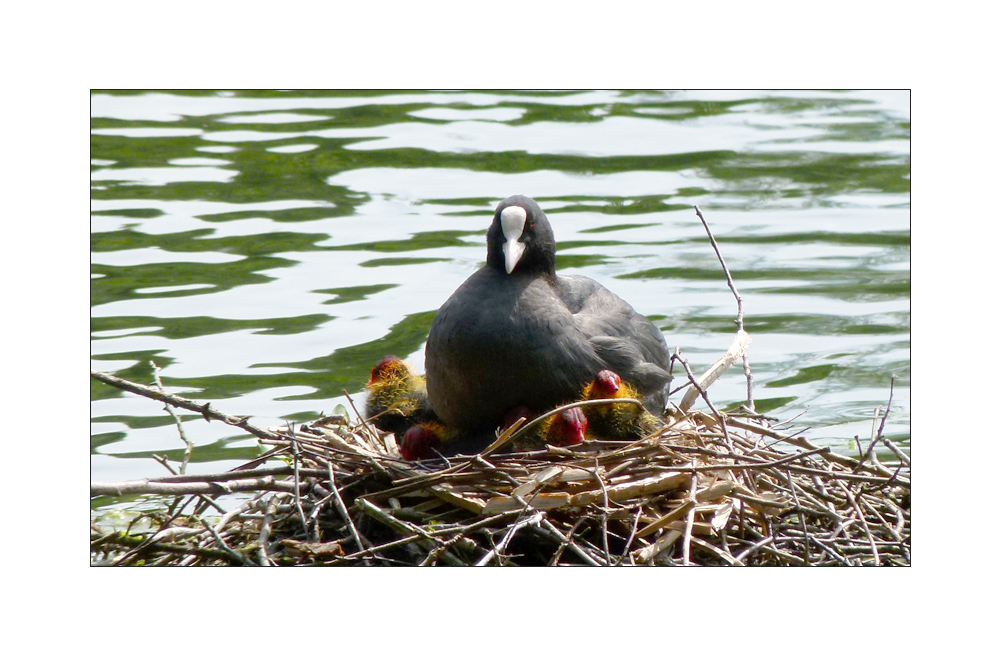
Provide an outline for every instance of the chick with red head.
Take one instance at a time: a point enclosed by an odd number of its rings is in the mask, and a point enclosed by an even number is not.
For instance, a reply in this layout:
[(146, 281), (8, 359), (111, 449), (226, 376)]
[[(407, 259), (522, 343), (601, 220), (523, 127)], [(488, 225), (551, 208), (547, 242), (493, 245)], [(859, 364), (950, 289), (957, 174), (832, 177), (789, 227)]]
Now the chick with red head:
[[(641, 406), (631, 403), (610, 403), (612, 404), (588, 405), (583, 408), (593, 434), (608, 440), (633, 441), (641, 439), (663, 427), (664, 423)], [(603, 370), (583, 389), (583, 400), (608, 399), (640, 399), (639, 394), (635, 388), (623, 381), (618, 374), (610, 370)]]
[(434, 421), (427, 421), (411, 427), (404, 434), (400, 443), (400, 453), (403, 459), (412, 461), (436, 457), (445, 443), (453, 441), (456, 437), (455, 433), (447, 429), (444, 425)]
[(391, 432), (399, 436), (418, 423), (433, 420), (433, 415), (428, 406), (425, 380), (422, 376), (415, 374), (404, 361), (394, 356), (386, 356), (371, 370), (371, 377), (366, 386), (368, 396), (365, 405), (365, 415), (367, 420), (383, 431)]
[[(545, 448), (546, 444), (565, 447), (582, 443), (586, 439), (588, 424), (588, 419), (579, 407), (571, 407), (548, 417), (526, 434), (516, 439), (513, 444), (513, 450), (518, 451), (532, 451)], [(532, 420), (531, 415), (526, 413), (513, 413), (514, 419), (522, 416)]]

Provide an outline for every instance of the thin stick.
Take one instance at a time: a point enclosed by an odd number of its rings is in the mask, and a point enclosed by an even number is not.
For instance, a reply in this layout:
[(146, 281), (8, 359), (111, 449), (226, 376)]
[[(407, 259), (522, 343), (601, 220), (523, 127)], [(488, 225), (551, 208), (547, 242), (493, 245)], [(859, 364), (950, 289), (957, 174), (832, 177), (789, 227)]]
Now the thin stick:
[[(174, 411), (170, 404), (165, 404), (164, 408), (174, 420), (181, 438), (186, 446), (183, 460), (180, 465), (180, 474), (185, 474), (187, 465), (189, 463), (193, 448), (193, 443), (187, 438), (180, 419)], [(155, 384), (160, 391), (166, 393), (160, 378), (160, 368), (156, 365), (154, 361), (150, 360), (149, 363), (152, 368)]]
[(693, 386), (695, 387), (709, 407), (722, 429), (727, 443), (731, 451), (734, 449), (726, 427), (726, 423), (721, 414), (715, 407), (709, 399), (706, 391), (694, 380), (694, 376), (689, 365), (685, 359), (681, 358), (679, 359), (690, 379)]
[(890, 409), (893, 395), (894, 383), (894, 376), (891, 376), (890, 381), (890, 392), (889, 397), (877, 434), (878, 436), (882, 436), (885, 425), (886, 420), (889, 414)]
[(730, 565), (743, 566), (745, 565), (723, 550), (710, 543), (695, 536), (691, 536), (690, 541), (695, 544), (700, 546), (709, 551), (715, 554)]
[(217, 411), (211, 407), (209, 403), (199, 404), (189, 399), (157, 390), (151, 387), (131, 382), (112, 375), (97, 371), (91, 369), (91, 377), (109, 385), (168, 404), (200, 413), (206, 420), (217, 419), (229, 425), (238, 427), (260, 438), (279, 440), (279, 435), (252, 425), (248, 422), (249, 416), (233, 416)]
[(595, 456), (593, 474), (601, 487), (603, 498), (603, 506), (601, 514), (602, 524), (602, 537), (605, 556), (608, 563), (612, 563), (612, 559), (610, 553), (608, 539), (608, 526), (609, 498), (607, 488), (599, 471), (599, 460)]
[[(686, 516), (682, 547), (683, 555), (683, 565), (686, 566), (690, 565), (690, 550), (691, 534), (694, 520), (695, 510), (695, 506), (692, 505)], [(696, 494), (698, 479), (696, 472), (692, 472), (691, 477), (688, 498), (691, 501), (696, 501)]]
[[(727, 421), (730, 425), (767, 436), (809, 450), (818, 449), (816, 445), (804, 437), (788, 435), (730, 417)], [(831, 451), (824, 454), (825, 460), (853, 469), (858, 463), (857, 459)], [(863, 469), (891, 476), (892, 471), (877, 463), (864, 463)]]
[(547, 565), (552, 566), (557, 565), (559, 560), (565, 549), (568, 545), (579, 526), (586, 521), (586, 517), (582, 517), (577, 519), (577, 520), (566, 535), (566, 539), (560, 542), (559, 546)]
[(890, 380), (890, 392), (888, 401), (884, 413), (882, 414), (881, 421), (877, 431), (873, 436), (866, 454), (861, 460), (863, 462), (870, 458), (874, 461), (873, 452), (876, 445), (880, 440), (884, 440), (883, 432), (886, 420), (889, 414), (893, 394), (894, 380), (894, 375)]
[[(715, 251), (726, 276), (727, 282), (736, 299), (737, 303), (738, 311), (736, 320), (738, 332), (744, 332), (744, 312), (742, 303), (742, 299), (737, 289), (716, 241), (699, 207), (695, 204), (694, 208), (697, 215), (703, 224), (710, 240), (712, 246)], [(753, 390), (753, 379), (747, 355), (743, 354), (742, 360), (743, 360), (744, 371), (747, 381), (747, 392), (748, 406), (754, 411)]]
[(92, 483), (90, 492), (92, 497), (101, 496), (117, 496), (147, 494), (181, 495), (194, 494), (214, 495), (265, 489), (284, 492), (294, 492), (294, 483), (286, 481), (276, 481), (273, 475), (227, 482), (164, 483), (146, 480), (128, 481), (114, 484), (100, 483)]
[[(751, 340), (749, 334), (739, 329), (725, 355), (714, 362), (704, 374), (695, 382), (695, 377), (689, 373), (689, 384), (695, 384), (684, 395), (677, 407), (682, 411), (686, 411), (691, 407), (698, 397), (702, 393), (716, 381), (741, 357), (745, 357), (745, 352)], [(679, 354), (675, 354), (672, 359), (682, 360)]]
[[(370, 547), (364, 550), (341, 557), (345, 560), (354, 560), (369, 556), (377, 556), (380, 551), (391, 548), (413, 543), (422, 539), (420, 535), (411, 535), (379, 545)], [(366, 559), (362, 562), (371, 565)]]
[(542, 517), (541, 525), (549, 534), (558, 539), (560, 543), (566, 542), (571, 550), (583, 559), (590, 565), (596, 566), (605, 565), (597, 561), (574, 541), (569, 537), (564, 536), (549, 520)]
[[(806, 565), (810, 565), (810, 555), (808, 546), (810, 537), (803, 514), (799, 510), (797, 514), (800, 522), (801, 528), (805, 538), (803, 545)], [(785, 476), (794, 499), (796, 506), (801, 507), (796, 490), (796, 486), (791, 476), (791, 472), (785, 468)]]
[(502, 566), (502, 553), (516, 532), (520, 529), (527, 526), (536, 526), (541, 523), (543, 516), (542, 512), (536, 511), (534, 514), (517, 522), (508, 529), (500, 543), (498, 544), (475, 564), (477, 566), (482, 566), (486, 565), (496, 557), (501, 558), (500, 562)]
[(168, 460), (166, 456), (158, 454), (153, 454), (152, 458), (158, 462), (173, 475), (175, 476), (179, 473), (170, 465)]
[(373, 429), (368, 425), (363, 416), (357, 409), (351, 397), (345, 389), (341, 390), (348, 400), (351, 406), (362, 425), (372, 438), (373, 440), (377, 440), (377, 435)]
[(215, 524), (214, 528), (216, 532), (221, 532), (231, 520), (247, 510), (257, 505), (259, 499), (266, 495), (266, 491), (261, 491), (246, 502), (235, 509), (222, 516), (219, 521)]
[(302, 505), (300, 492), (299, 463), (301, 459), (298, 443), (295, 438), (294, 424), (287, 425), (289, 436), (289, 440), (291, 444), (293, 453), (294, 498), (296, 507), (298, 511), (305, 535), (308, 539), (309, 533), (309, 527)]
[(617, 564), (621, 565), (629, 554), (629, 549), (636, 536), (640, 519), (642, 516), (641, 507), (634, 513), (633, 521), (630, 534), (623, 549), (620, 559), (618, 559)]
[(910, 460), (908, 456), (897, 447), (893, 444), (891, 440), (885, 438), (884, 443), (887, 447), (899, 460), (902, 465), (909, 467), (910, 465)]
[(769, 536), (755, 543), (735, 557), (736, 560), (745, 563), (748, 556), (754, 552), (770, 544), (775, 540), (773, 536)]
[(203, 519), (199, 520), (205, 528), (212, 536), (217, 544), (226, 552), (245, 565), (254, 566), (255, 564), (248, 558), (244, 555), (237, 552), (230, 548), (211, 525)]
[[(328, 475), (331, 488), (331, 493), (334, 497), (335, 506), (342, 519), (348, 527), (353, 538), (357, 544), (360, 550), (365, 550), (365, 545), (342, 499), (334, 474), (334, 470), (330, 461), (328, 460), (327, 464), (328, 470)], [(328, 450), (324, 447), (324, 454), (329, 459)]]
[(273, 495), (264, 510), (265, 514), (262, 524), (258, 540), (259, 550), (259, 562), (261, 566), (270, 566), (274, 564), (268, 555), (268, 551), (267, 546), (271, 531), (271, 525), (277, 512), (275, 498), (277, 497)]
[(855, 497), (848, 486), (837, 480), (838, 487), (839, 485), (847, 496), (850, 503), (854, 509), (860, 522), (871, 547), (875, 566), (880, 566), (880, 561), (878, 551), (876, 546), (869, 526), (864, 514), (861, 510), (857, 502)]

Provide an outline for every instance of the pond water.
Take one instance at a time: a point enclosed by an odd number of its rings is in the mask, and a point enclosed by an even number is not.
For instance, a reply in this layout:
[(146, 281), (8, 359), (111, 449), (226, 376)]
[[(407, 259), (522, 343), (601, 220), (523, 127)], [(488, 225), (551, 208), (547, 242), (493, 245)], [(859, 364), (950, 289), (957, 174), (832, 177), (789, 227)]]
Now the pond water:
[[(895, 379), (886, 433), (908, 452), (910, 433), (910, 100), (908, 91), (682, 92), (286, 92), (96, 92), (92, 94), (91, 338), (92, 368), (150, 384), (155, 361), (166, 388), (266, 427), (309, 420), (346, 402), (345, 389), (360, 407), (369, 370), (385, 354), (397, 354), (423, 372), (423, 347), (432, 316), (453, 290), (485, 261), (485, 234), (497, 201), (518, 192), (535, 198), (549, 215), (558, 244), (557, 270), (595, 278), (653, 320), (699, 374), (725, 352), (733, 338), (737, 305), (693, 206), (702, 208), (743, 298), (757, 409), (793, 422), (813, 440), (852, 453), (851, 438), (871, 436), (873, 411), (885, 405)], [(166, 474), (154, 453), (181, 460), (184, 446), (163, 405), (92, 382), (91, 480), (106, 482)], [(184, 430), (195, 446), (188, 472), (221, 471), (257, 454), (256, 441), (232, 428), (184, 412)], [(726, 407), (746, 399), (746, 381), (737, 365), (709, 390), (715, 404)]]

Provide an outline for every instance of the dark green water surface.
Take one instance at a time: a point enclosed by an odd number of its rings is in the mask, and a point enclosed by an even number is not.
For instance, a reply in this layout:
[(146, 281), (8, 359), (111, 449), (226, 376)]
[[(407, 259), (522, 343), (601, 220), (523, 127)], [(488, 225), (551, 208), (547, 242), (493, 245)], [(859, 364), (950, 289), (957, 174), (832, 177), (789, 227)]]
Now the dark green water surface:
[[(96, 92), (92, 94), (91, 367), (149, 384), (155, 360), (167, 388), (266, 426), (311, 419), (345, 402), (344, 389), (360, 404), (369, 370), (384, 354), (397, 354), (423, 371), (423, 346), (435, 310), (485, 259), (485, 233), (497, 201), (517, 192), (536, 198), (554, 224), (560, 273), (583, 274), (598, 280), (652, 319), (699, 373), (723, 354), (733, 339), (736, 304), (692, 205), (702, 207), (743, 297), (758, 409), (794, 422), (816, 441), (849, 452), (854, 435), (868, 440), (875, 408), (886, 404), (893, 375), (895, 386), (886, 433), (908, 450), (910, 433), (910, 136), (908, 92)], [(153, 454), (179, 459), (184, 447), (163, 405), (92, 382), (91, 478), (114, 481), (166, 473)], [(186, 436), (196, 444), (189, 473), (224, 469), (256, 454), (255, 441), (229, 427), (184, 413)], [(709, 390), (720, 407), (745, 400), (745, 377), (737, 365)]]

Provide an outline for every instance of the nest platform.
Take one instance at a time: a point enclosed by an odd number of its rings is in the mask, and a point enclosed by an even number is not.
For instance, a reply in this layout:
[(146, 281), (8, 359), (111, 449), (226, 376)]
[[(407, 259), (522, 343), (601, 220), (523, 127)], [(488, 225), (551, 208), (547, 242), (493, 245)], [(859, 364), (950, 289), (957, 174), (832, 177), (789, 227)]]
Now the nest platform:
[(910, 565), (909, 458), (881, 434), (876, 437), (896, 459), (879, 461), (873, 446), (855, 458), (775, 430), (763, 416), (691, 412), (671, 417), (663, 429), (634, 443), (588, 441), (577, 446), (516, 453), (491, 452), (411, 462), (401, 459), (395, 437), (339, 415), (296, 427), (262, 429), (185, 399), (196, 410), (254, 433), (268, 452), (235, 470), (207, 475), (174, 475), (114, 484), (92, 484), (91, 495), (171, 495), (175, 502), (120, 531), (91, 527), (91, 563), (105, 565), (384, 565)]

